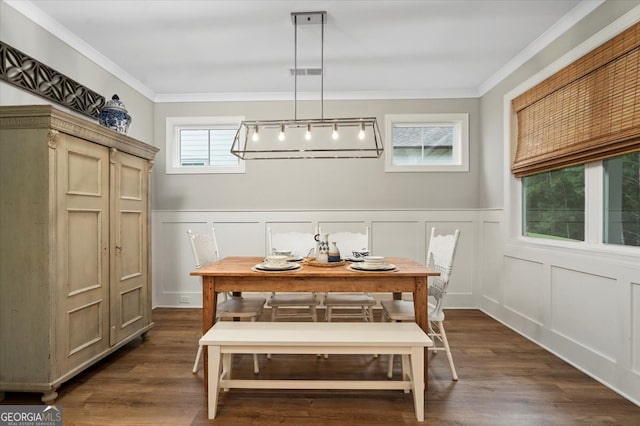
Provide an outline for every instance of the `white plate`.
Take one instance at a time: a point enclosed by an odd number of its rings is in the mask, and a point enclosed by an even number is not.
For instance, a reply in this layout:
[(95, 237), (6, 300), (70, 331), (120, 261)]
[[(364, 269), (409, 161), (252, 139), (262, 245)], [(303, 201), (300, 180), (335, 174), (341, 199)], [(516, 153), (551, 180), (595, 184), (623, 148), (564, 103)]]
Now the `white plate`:
[(355, 263), (350, 265), (350, 267), (357, 270), (372, 271), (386, 271), (395, 270), (396, 266), (393, 264), (372, 265), (368, 265), (363, 262), (364, 263)]
[(287, 262), (298, 262), (303, 260), (303, 257), (301, 256), (292, 256), (287, 258)]
[(269, 265), (265, 263), (260, 263), (256, 265), (255, 266), (256, 269), (268, 271), (282, 271), (296, 269), (300, 267), (300, 264), (299, 264), (295, 262), (289, 262), (284, 265), (281, 266)]
[(352, 262), (362, 262), (364, 261), (363, 258), (356, 258), (352, 256), (348, 256), (350, 257), (346, 257), (345, 260)]

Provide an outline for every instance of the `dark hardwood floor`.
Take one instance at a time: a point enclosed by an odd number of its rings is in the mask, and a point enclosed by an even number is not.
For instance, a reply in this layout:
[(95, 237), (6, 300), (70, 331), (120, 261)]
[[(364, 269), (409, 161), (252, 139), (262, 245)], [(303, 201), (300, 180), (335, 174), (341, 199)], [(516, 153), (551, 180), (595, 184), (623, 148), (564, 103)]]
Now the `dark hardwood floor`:
[[(201, 309), (155, 309), (153, 316), (155, 324), (146, 341), (137, 340), (63, 385), (56, 405), (63, 408), (64, 425), (195, 425), (208, 424), (233, 425), (379, 425), (416, 424), (411, 395), (396, 391), (347, 391), (233, 390), (222, 394), (216, 420), (208, 422), (201, 367), (197, 375), (190, 373), (200, 333)], [(425, 425), (640, 425), (640, 408), (546, 351), (477, 310), (448, 310), (446, 324), (459, 376), (459, 382), (452, 382), (445, 354), (430, 356), (428, 389), (426, 394)], [(272, 361), (260, 356), (261, 377), (313, 377), (338, 378), (354, 375), (375, 379), (386, 378), (387, 356), (331, 356), (325, 359), (309, 355), (274, 355)], [(39, 394), (7, 393), (1, 404), (39, 404)], [(253, 376), (251, 355), (237, 358), (234, 372), (249, 377)], [(396, 379), (401, 363), (396, 359)]]

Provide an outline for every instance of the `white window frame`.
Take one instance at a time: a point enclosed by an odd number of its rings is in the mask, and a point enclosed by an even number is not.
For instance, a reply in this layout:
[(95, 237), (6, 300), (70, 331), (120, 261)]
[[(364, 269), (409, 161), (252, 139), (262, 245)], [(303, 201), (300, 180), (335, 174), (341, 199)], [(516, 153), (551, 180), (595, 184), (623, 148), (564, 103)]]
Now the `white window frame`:
[[(469, 113), (438, 113), (436, 114), (391, 114), (385, 115), (385, 172), (469, 172)], [(423, 125), (436, 125), (440, 124), (453, 125), (455, 132), (453, 144), (453, 163), (449, 164), (441, 164), (401, 165), (393, 163), (393, 126), (398, 124)]]
[(216, 174), (220, 173), (235, 174), (240, 174), (245, 173), (245, 161), (240, 158), (237, 166), (182, 166), (180, 160), (180, 131), (187, 129), (202, 129), (229, 128), (227, 127), (239, 128), (240, 124), (244, 117), (238, 116), (227, 116), (213, 117), (204, 116), (200, 117), (166, 117), (166, 174)]

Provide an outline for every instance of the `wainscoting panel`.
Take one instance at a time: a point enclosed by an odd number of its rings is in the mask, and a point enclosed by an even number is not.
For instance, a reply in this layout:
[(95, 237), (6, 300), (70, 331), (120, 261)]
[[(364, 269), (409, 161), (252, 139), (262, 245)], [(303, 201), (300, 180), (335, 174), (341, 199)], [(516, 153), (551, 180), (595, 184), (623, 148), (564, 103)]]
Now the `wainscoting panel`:
[(631, 282), (631, 314), (632, 318), (631, 325), (632, 347), (632, 370), (638, 375), (640, 375), (640, 282)]
[(550, 329), (563, 336), (614, 362), (616, 361), (615, 347), (616, 343), (616, 331), (620, 325), (614, 312), (603, 308), (605, 306), (616, 306), (617, 281), (614, 279), (554, 266), (551, 269), (551, 318)]
[(500, 222), (495, 222), (483, 221), (482, 227), (479, 237), (477, 253), (479, 254), (479, 268), (481, 277), (480, 284), (481, 294), (485, 297), (497, 304), (502, 300), (501, 291), (502, 269), (502, 256), (497, 254), (502, 252), (503, 248), (501, 244), (500, 231)]
[[(326, 221), (322, 221), (318, 223), (318, 224), (322, 232), (331, 234), (334, 233), (343, 232), (366, 233), (367, 224), (363, 221), (354, 221), (348, 222), (340, 221), (336, 222)], [(350, 253), (344, 253), (341, 255), (345, 256), (350, 255)], [(369, 231), (371, 235), (371, 230), (369, 230)]]
[[(425, 258), (424, 262), (426, 262), (426, 252), (429, 242), (432, 227), (436, 227), (436, 235), (443, 234), (453, 234), (457, 228), (461, 233), (457, 248), (453, 271), (450, 280), (448, 289), (447, 302), (447, 306), (458, 307), (468, 306), (474, 304), (473, 289), (475, 282), (475, 274), (476, 252), (475, 248), (476, 240), (476, 231), (477, 227), (475, 223), (471, 221), (466, 222), (462, 221), (445, 221), (440, 220), (425, 222)], [(460, 267), (466, 265), (471, 267)]]
[(219, 245), (219, 253), (221, 257), (246, 255), (253, 256), (263, 256), (266, 252), (266, 241), (255, 237), (258, 235), (267, 235), (259, 222), (235, 222), (215, 221), (214, 224), (216, 235), (216, 239)]
[(372, 254), (383, 256), (407, 257), (424, 263), (425, 259), (424, 250), (425, 244), (423, 234), (423, 224), (416, 221), (376, 221), (372, 223)]
[(545, 277), (543, 264), (525, 259), (507, 256), (505, 258), (503, 282), (504, 307), (523, 317), (539, 326), (543, 326), (545, 303), (545, 294), (548, 294), (548, 277)]
[[(500, 288), (504, 301), (482, 297), (478, 299), (481, 309), (492, 316), (613, 389), (640, 406), (640, 303), (640, 263), (637, 255), (619, 254), (599, 248), (591, 249), (585, 245), (572, 249), (523, 241), (511, 240), (504, 244)], [(482, 269), (482, 288), (487, 288), (490, 276)], [(540, 295), (530, 292), (531, 288), (540, 288)]]
[[(341, 231), (363, 232), (369, 227), (372, 253), (388, 256), (405, 257), (424, 263), (428, 237), (427, 226), (436, 226), (440, 233), (451, 232), (458, 227), (463, 232), (456, 261), (456, 267), (450, 286), (447, 306), (474, 308), (473, 293), (474, 283), (476, 279), (475, 266), (476, 223), (477, 211), (470, 210), (442, 211), (415, 210), (367, 211), (352, 210), (322, 211), (153, 211), (153, 276), (154, 306), (168, 306), (201, 307), (201, 279), (188, 275), (194, 268), (193, 258), (186, 235), (187, 228), (197, 233), (210, 232), (211, 225), (215, 226), (221, 256), (246, 255), (261, 256), (265, 254), (267, 242), (267, 230), (270, 226), (274, 232), (314, 232), (319, 225), (323, 231), (330, 234)], [(390, 298), (390, 295), (376, 295), (380, 298)]]
[[(195, 262), (187, 235), (187, 230), (200, 234), (211, 232), (211, 225), (205, 221), (188, 221), (182, 222), (166, 221), (158, 226), (154, 226), (154, 231), (152, 237), (154, 259), (153, 266), (153, 292), (156, 297), (162, 294), (163, 300), (169, 301), (171, 306), (189, 305), (193, 302), (201, 305), (201, 279), (189, 276), (188, 271), (195, 269)], [(162, 240), (166, 243), (164, 247), (158, 247)], [(180, 303), (180, 296), (182, 296), (183, 303)]]

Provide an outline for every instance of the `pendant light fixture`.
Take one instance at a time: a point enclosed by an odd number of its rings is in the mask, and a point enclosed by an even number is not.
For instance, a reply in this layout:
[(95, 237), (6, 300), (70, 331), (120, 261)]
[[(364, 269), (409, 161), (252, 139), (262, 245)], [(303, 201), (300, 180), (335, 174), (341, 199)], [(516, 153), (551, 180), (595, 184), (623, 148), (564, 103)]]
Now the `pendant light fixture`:
[[(244, 160), (263, 159), (312, 159), (355, 158), (379, 158), (384, 151), (376, 117), (348, 118), (324, 118), (324, 27), (327, 20), (326, 11), (291, 13), (291, 19), (294, 26), (294, 118), (281, 120), (248, 120), (242, 121), (232, 144), (231, 153)], [(320, 118), (310, 119), (298, 119), (297, 115), (298, 87), (297, 80), (299, 72), (297, 61), (298, 49), (297, 43), (298, 25), (310, 25), (321, 25), (320, 107), (321, 111)]]

